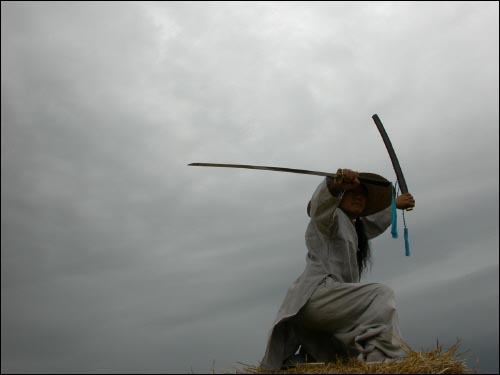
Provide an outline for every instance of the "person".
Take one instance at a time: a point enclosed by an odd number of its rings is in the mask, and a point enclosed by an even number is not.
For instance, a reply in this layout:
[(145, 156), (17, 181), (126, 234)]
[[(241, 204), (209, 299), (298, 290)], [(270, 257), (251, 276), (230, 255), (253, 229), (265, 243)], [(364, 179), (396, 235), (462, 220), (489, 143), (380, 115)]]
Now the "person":
[[(308, 205), (310, 220), (305, 235), (307, 250), (305, 270), (289, 289), (270, 332), (265, 354), (260, 365), (267, 370), (281, 370), (300, 356), (300, 361), (332, 363), (341, 352), (369, 363), (377, 363), (402, 358), (405, 354), (401, 347), (402, 341), (393, 293), (389, 287), (378, 283), (360, 283), (360, 277), (370, 263), (369, 240), (383, 233), (391, 225), (392, 211), (391, 206), (393, 190), (392, 185), (384, 177), (371, 173), (361, 173), (348, 169), (339, 169), (336, 178), (327, 177), (319, 184)], [(395, 199), (396, 208), (403, 209), (414, 207), (415, 201), (411, 194), (402, 194)], [(361, 177), (386, 182), (385, 186), (360, 181)]]

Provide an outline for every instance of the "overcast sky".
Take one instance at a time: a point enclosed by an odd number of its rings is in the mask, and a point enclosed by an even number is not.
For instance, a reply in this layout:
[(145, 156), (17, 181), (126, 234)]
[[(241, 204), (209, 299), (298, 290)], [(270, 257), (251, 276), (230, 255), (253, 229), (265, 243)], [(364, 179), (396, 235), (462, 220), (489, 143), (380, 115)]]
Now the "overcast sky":
[(257, 364), (264, 352), (268, 334), (287, 289), (305, 268), (306, 204), (322, 177), (257, 171), (187, 167), (190, 162), (215, 162), (281, 166), (335, 172), (339, 167), (378, 173), (395, 182), (395, 176), (388, 154), (370, 116), (379, 114), (395, 148), (417, 207), (406, 215), (413, 255), (405, 258), (403, 238), (393, 239), (388, 231), (372, 242), (374, 266), (364, 281), (384, 283), (395, 289), (403, 336), (414, 349), (433, 349), (437, 341), (448, 348), (460, 338), (470, 364), (480, 372), (498, 372), (499, 302), (499, 2), (373, 2), (129, 3), (1, 2), (1, 372), (122, 372), (220, 372), (238, 368), (238, 362)]

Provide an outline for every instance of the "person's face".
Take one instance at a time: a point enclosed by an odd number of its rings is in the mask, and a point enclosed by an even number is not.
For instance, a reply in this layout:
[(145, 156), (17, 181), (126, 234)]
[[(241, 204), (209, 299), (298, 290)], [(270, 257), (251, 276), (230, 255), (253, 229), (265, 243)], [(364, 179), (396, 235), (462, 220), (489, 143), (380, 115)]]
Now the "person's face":
[(358, 186), (356, 189), (347, 191), (344, 194), (341, 202), (340, 207), (351, 219), (357, 218), (364, 210), (366, 205), (367, 199), (367, 192), (362, 186)]

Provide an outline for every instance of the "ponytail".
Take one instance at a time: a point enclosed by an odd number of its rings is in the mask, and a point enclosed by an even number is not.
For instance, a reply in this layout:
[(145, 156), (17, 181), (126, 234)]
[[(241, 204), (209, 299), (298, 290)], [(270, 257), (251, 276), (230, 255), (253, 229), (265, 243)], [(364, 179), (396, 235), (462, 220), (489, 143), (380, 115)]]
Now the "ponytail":
[(371, 265), (371, 253), (369, 243), (364, 228), (364, 224), (358, 217), (355, 222), (355, 227), (358, 240), (357, 258), (358, 268), (360, 279), (361, 275), (368, 265)]

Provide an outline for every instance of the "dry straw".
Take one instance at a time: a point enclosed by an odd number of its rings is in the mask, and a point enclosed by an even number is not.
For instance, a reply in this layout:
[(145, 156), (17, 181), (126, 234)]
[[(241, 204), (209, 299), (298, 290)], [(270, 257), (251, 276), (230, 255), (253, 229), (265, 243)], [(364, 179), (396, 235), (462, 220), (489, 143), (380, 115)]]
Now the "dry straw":
[(407, 346), (405, 348), (407, 355), (403, 361), (383, 364), (370, 365), (352, 358), (339, 359), (336, 363), (302, 365), (286, 370), (272, 372), (266, 371), (261, 368), (242, 364), (245, 367), (236, 371), (236, 374), (262, 374), (266, 373), (281, 374), (391, 374), (471, 374), (476, 372), (467, 368), (465, 361), (462, 357), (463, 353), (458, 353), (460, 342), (458, 342), (446, 351), (438, 344), (435, 350), (424, 352), (419, 352), (413, 350)]

